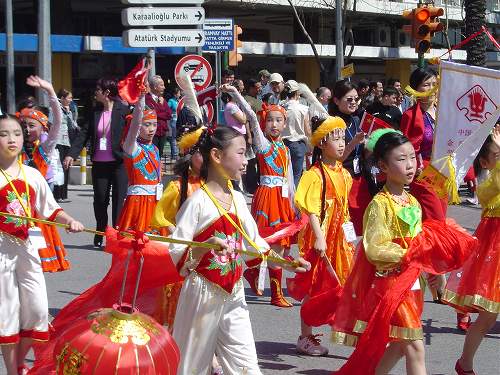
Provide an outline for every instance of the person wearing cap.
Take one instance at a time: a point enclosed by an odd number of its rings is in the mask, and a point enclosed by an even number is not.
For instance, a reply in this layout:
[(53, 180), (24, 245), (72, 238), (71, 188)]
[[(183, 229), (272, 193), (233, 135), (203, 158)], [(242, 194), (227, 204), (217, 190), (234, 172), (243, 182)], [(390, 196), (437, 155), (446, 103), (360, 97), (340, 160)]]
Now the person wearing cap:
[(272, 73), (270, 76), (270, 85), (273, 95), (270, 99), (269, 102), (271, 104), (279, 105), (281, 101), (281, 93), (283, 92), (284, 88), (284, 81), (282, 75), (278, 73)]
[(305, 155), (307, 151), (307, 141), (311, 134), (308, 111), (309, 113), (309, 108), (299, 102), (300, 95), (298, 83), (294, 80), (288, 80), (284, 86), (284, 90), (287, 96), (287, 100), (284, 106), (287, 111), (286, 126), (283, 130), (282, 134), (285, 145), (289, 148), (290, 152), (295, 186), (298, 186), (299, 181), (303, 171)]

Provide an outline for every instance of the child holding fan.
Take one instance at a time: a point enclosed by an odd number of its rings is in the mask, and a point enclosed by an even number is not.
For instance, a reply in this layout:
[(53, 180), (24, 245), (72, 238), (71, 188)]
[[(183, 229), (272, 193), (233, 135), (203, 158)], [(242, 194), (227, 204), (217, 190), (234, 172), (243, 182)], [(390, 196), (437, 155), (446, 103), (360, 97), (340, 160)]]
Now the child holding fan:
[[(44, 277), (38, 250), (46, 246), (39, 228), (25, 220), (0, 215), (0, 344), (8, 375), (25, 374), (27, 370), (24, 360), (31, 346), (33, 340), (45, 341), (49, 339), (48, 324), (48, 303)], [(36, 169), (23, 165), (20, 158), (23, 145), (23, 131), (18, 120), (10, 115), (1, 115), (0, 120), (0, 211), (23, 216), (47, 219), (69, 225), (69, 231), (76, 232), (83, 230), (83, 225), (68, 215), (57, 205), (43, 176)]]
[[(336, 277), (341, 285), (345, 283), (351, 268), (354, 249), (351, 243), (356, 240), (356, 236), (353, 225), (349, 218), (348, 197), (352, 182), (350, 172), (342, 167), (342, 159), (345, 146), (344, 134), (346, 125), (342, 118), (329, 116), (325, 120), (313, 116), (311, 143), (314, 147), (313, 156), (313, 165), (301, 178), (295, 196), (295, 203), (304, 215), (309, 215), (309, 222), (299, 235), (299, 244), (300, 254), (312, 262), (314, 277), (298, 277), (292, 282), (288, 281), (289, 294), (296, 299), (307, 301), (312, 290), (321, 289), (320, 285), (325, 282), (324, 278)], [(297, 351), (304, 354), (313, 355), (324, 355), (328, 353), (328, 349), (320, 345), (317, 336), (312, 334), (312, 328), (301, 319), (301, 334), (297, 343)], [(327, 270), (332, 266), (336, 276), (331, 275)]]
[[(291, 245), (291, 239), (301, 228), (300, 220), (296, 216), (292, 205), (294, 193), (293, 173), (289, 151), (282, 141), (281, 133), (286, 124), (286, 111), (283, 107), (275, 105), (265, 106), (260, 114), (260, 125), (255, 113), (235, 87), (226, 84), (221, 87), (222, 91), (230, 94), (246, 115), (253, 134), (253, 141), (256, 151), (260, 174), (260, 183), (253, 198), (251, 211), (259, 229), (259, 233), (272, 247), (276, 251), (287, 256)], [(270, 265), (269, 269), (271, 292), (271, 304), (280, 307), (289, 307), (294, 306), (284, 298), (282, 292), (282, 268)], [(255, 294), (262, 295), (264, 291), (258, 286), (259, 269), (255, 267), (246, 269), (244, 275)]]
[(474, 356), (484, 337), (493, 326), (500, 312), (500, 216), (500, 125), (497, 125), (480, 150), (475, 163), (482, 169), (488, 170), (490, 174), (488, 178), (477, 187), (477, 195), (483, 208), (482, 219), (475, 233), (479, 241), (479, 245), (462, 269), (451, 274), (448, 280), (443, 297), (446, 303), (468, 312), (478, 312), (479, 316), (469, 328), (466, 335), (462, 354), (454, 367), (458, 375), (474, 375), (473, 366)]
[[(244, 136), (233, 128), (223, 127), (215, 130), (208, 128), (200, 141), (200, 148), (204, 159), (200, 177), (206, 182), (185, 201), (176, 218), (177, 225), (171, 237), (180, 239), (211, 242), (224, 248), (222, 253), (211, 250), (204, 252), (171, 243), (170, 252), (182, 274), (188, 273), (182, 288), (172, 334), (181, 352), (181, 363), (178, 374), (207, 374), (216, 351), (224, 373), (257, 375), (261, 374), (257, 361), (257, 357), (242, 280), (243, 259), (236, 250), (245, 249), (269, 255), (268, 245), (259, 235), (255, 221), (248, 210), (244, 196), (230, 188), (229, 180), (239, 180), (247, 162), (245, 157), (246, 145)], [(245, 259), (248, 266), (259, 266), (263, 257)], [(310, 266), (301, 259), (295, 272), (303, 272)]]
[(363, 240), (358, 252), (355, 263), (338, 302), (332, 324), (334, 341), (347, 345), (356, 345), (356, 349), (347, 362), (336, 374), (387, 374), (402, 357), (406, 358), (406, 372), (410, 375), (426, 375), (421, 319), (423, 296), (418, 280), (421, 272), (441, 274), (460, 267), (470, 254), (476, 240), (456, 225), (452, 226), (437, 220), (430, 220), (422, 225), (422, 210), (417, 200), (403, 188), (412, 182), (416, 171), (416, 156), (412, 145), (404, 135), (392, 129), (382, 129), (373, 132), (367, 145), (381, 169), (387, 176), (384, 188), (373, 199), (365, 211)]

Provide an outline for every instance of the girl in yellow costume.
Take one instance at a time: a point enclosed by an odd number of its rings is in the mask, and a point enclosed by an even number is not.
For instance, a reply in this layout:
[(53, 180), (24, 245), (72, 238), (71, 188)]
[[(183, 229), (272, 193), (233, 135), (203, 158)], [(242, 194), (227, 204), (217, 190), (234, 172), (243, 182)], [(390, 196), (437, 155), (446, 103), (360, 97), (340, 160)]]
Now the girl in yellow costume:
[[(295, 196), (295, 205), (300, 209), (302, 213), (309, 216), (309, 223), (299, 232), (299, 247), (301, 255), (310, 260), (313, 265), (310, 278), (295, 278), (293, 285), (289, 282), (289, 294), (294, 297), (296, 291), (303, 291), (297, 299), (305, 302), (321, 287), (319, 286), (333, 277), (325, 266), (327, 262), (331, 264), (341, 284), (347, 279), (351, 268), (354, 251), (353, 245), (346, 240), (354, 241), (357, 237), (347, 239), (343, 229), (348, 227), (353, 230), (353, 226), (350, 221), (347, 198), (352, 185), (352, 179), (350, 173), (342, 167), (342, 158), (345, 147), (345, 133), (346, 123), (339, 117), (329, 117), (323, 119), (312, 117), (312, 132), (311, 143), (314, 147), (313, 156), (313, 165), (301, 178)], [(309, 355), (324, 355), (328, 353), (328, 349), (320, 345), (317, 335), (312, 335), (312, 327), (308, 325), (301, 318), (301, 334), (297, 343), (297, 352)]]
[(474, 375), (473, 366), (474, 356), (484, 337), (493, 326), (500, 312), (500, 205), (500, 125), (499, 124), (488, 138), (477, 156), (476, 161), (481, 169), (489, 170), (489, 177), (478, 186), (477, 193), (480, 202), (483, 208), (482, 219), (475, 233), (479, 241), (479, 245), (463, 267), (450, 275), (443, 296), (443, 301), (455, 307), (468, 312), (476, 312), (480, 315), (467, 331), (462, 354), (454, 367), (458, 375)]

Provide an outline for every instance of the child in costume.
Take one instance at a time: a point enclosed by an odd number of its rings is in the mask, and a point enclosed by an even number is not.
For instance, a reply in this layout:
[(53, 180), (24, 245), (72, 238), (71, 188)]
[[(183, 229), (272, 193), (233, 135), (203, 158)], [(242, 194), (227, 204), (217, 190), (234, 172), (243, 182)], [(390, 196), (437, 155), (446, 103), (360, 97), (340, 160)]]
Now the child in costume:
[[(219, 245), (225, 249), (221, 254), (212, 250), (202, 253), (197, 249), (187, 248), (183, 245), (170, 244), (170, 253), (181, 272), (188, 274), (182, 288), (172, 334), (181, 351), (181, 364), (177, 374), (208, 374), (215, 351), (226, 374), (260, 374), (252, 331), (242, 283), (243, 257), (236, 250), (245, 249), (266, 254), (270, 253), (268, 244), (259, 236), (257, 226), (248, 209), (243, 195), (229, 188), (229, 180), (239, 180), (247, 162), (245, 157), (246, 145), (244, 136), (233, 128), (221, 127), (213, 131), (210, 127), (202, 136), (200, 147), (203, 157), (201, 177), (206, 182), (185, 201), (176, 217), (177, 225), (171, 237), (187, 240), (206, 241)], [(263, 261), (261, 257), (244, 259), (249, 266), (257, 266)], [(303, 272), (309, 264), (301, 260), (296, 272)], [(176, 258), (176, 254), (182, 254), (182, 259)]]
[[(227, 84), (222, 86), (221, 90), (233, 96), (239, 106), (247, 116), (253, 135), (253, 143), (256, 151), (260, 174), (260, 183), (253, 197), (251, 211), (259, 229), (259, 233), (272, 247), (276, 251), (287, 256), (291, 245), (291, 237), (300, 230), (294, 209), (292, 205), (294, 193), (293, 173), (289, 151), (281, 139), (281, 132), (286, 124), (286, 111), (283, 107), (275, 105), (265, 106), (260, 114), (261, 118), (260, 125), (255, 113), (235, 87)], [(271, 295), (271, 304), (280, 307), (289, 307), (294, 306), (284, 298), (282, 292), (282, 268), (273, 266), (268, 268), (270, 277)], [(259, 269), (255, 267), (246, 269), (244, 275), (256, 295), (262, 295), (263, 291), (258, 288)]]
[(124, 231), (131, 230), (150, 232), (150, 221), (157, 203), (163, 192), (163, 186), (161, 182), (161, 167), (158, 148), (152, 142), (156, 131), (157, 123), (156, 113), (149, 109), (144, 109), (145, 105), (144, 94), (142, 94), (134, 109), (128, 132), (126, 128), (124, 134), (125, 138), (122, 147), (126, 156), (124, 161), (129, 183), (126, 199), (117, 224), (119, 229)]
[(476, 312), (480, 315), (469, 328), (466, 335), (462, 355), (454, 367), (458, 375), (474, 375), (473, 366), (474, 355), (479, 347), (483, 338), (494, 325), (500, 311), (500, 170), (500, 124), (495, 129), (485, 142), (476, 159), (476, 163), (483, 169), (489, 170), (489, 177), (477, 187), (477, 195), (483, 208), (482, 219), (475, 233), (479, 241), (479, 245), (461, 270), (453, 272), (449, 278), (444, 292), (443, 299), (446, 303), (468, 312)]
[[(58, 153), (56, 146), (61, 125), (62, 113), (58, 99), (51, 83), (42, 79), (37, 76), (29, 76), (26, 83), (30, 86), (43, 89), (48, 95), (50, 106), (53, 116), (53, 122), (49, 128), (49, 123), (48, 118), (43, 111), (39, 107), (23, 108), (18, 115), (20, 120), (25, 129), (26, 133), (22, 158), (24, 164), (36, 168), (43, 176), (49, 184), (49, 186), (53, 183), (54, 175), (51, 165), (51, 159), (54, 153)], [(39, 253), (44, 272), (57, 272), (66, 270), (70, 268), (70, 264), (66, 257), (66, 252), (56, 227), (42, 224), (36, 224), (41, 228), (47, 247), (39, 249)]]
[(470, 254), (476, 240), (456, 225), (448, 225), (442, 221), (434, 220), (422, 224), (422, 210), (417, 200), (403, 189), (412, 182), (416, 171), (416, 158), (413, 146), (405, 136), (391, 128), (374, 131), (366, 147), (371, 151), (380, 168), (386, 175), (386, 183), (382, 191), (377, 194), (366, 209), (364, 216), (364, 235), (355, 263), (338, 302), (332, 324), (334, 342), (357, 346), (347, 363), (335, 374), (387, 374), (402, 356), (406, 358), (406, 370), (409, 375), (426, 375), (421, 320), (423, 297), (418, 280), (422, 272), (440, 274), (460, 267)]
[[(169, 183), (156, 207), (152, 218), (151, 225), (154, 229), (159, 231), (161, 235), (169, 235), (175, 230), (176, 224), (175, 216), (185, 200), (189, 197), (201, 186), (200, 171), (203, 159), (199, 150), (199, 140), (201, 135), (206, 128), (200, 125), (197, 129), (188, 131), (180, 137), (178, 144), (179, 150), (182, 156), (174, 166), (174, 173), (180, 177), (174, 180)], [(182, 281), (177, 283), (166, 285), (163, 289), (160, 296), (157, 309), (154, 316), (157, 321), (167, 326), (171, 329), (174, 321), (177, 303), (182, 285)]]
[[(309, 222), (301, 231), (298, 238), (300, 254), (312, 262), (313, 268), (311, 275), (316, 275), (310, 278), (305, 278), (301, 281), (295, 278), (294, 287), (289, 283), (289, 293), (293, 298), (294, 290), (301, 289), (305, 291), (306, 296), (302, 295), (296, 299), (307, 301), (312, 290), (323, 283), (325, 278), (332, 278), (322, 263), (321, 268), (319, 262), (329, 262), (333, 268), (340, 284), (344, 284), (351, 270), (354, 252), (353, 245), (349, 242), (356, 240), (353, 225), (349, 218), (348, 197), (352, 182), (351, 174), (342, 166), (342, 157), (345, 146), (344, 134), (346, 123), (339, 117), (328, 117), (324, 120), (313, 116), (311, 143), (314, 147), (313, 156), (313, 166), (302, 175), (295, 196), (295, 204), (303, 214), (309, 216)], [(301, 332), (297, 344), (297, 352), (312, 355), (324, 355), (328, 353), (328, 349), (320, 345), (317, 336), (312, 334), (312, 327), (307, 325), (301, 318)], [(352, 237), (346, 238), (346, 231), (348, 226)]]
[[(8, 375), (25, 374), (27, 370), (24, 360), (34, 340), (45, 341), (49, 338), (48, 325), (48, 306), (46, 289), (41, 262), (38, 251), (40, 247), (45, 247), (42, 234), (39, 228), (26, 220), (0, 216), (0, 344)], [(0, 120), (0, 184), (2, 192), (0, 196), (0, 211), (23, 216), (46, 219), (69, 225), (69, 230), (75, 232), (83, 230), (83, 226), (61, 210), (55, 201), (47, 183), (39, 171), (31, 167), (23, 165), (20, 157), (23, 145), (23, 130), (18, 120), (10, 115), (1, 115)]]

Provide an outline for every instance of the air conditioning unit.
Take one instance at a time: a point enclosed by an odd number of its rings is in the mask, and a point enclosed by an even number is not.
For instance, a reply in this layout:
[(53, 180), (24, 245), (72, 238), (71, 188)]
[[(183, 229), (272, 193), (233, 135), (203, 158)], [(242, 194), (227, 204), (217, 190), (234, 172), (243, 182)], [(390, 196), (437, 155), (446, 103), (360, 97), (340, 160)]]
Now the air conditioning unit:
[(410, 46), (411, 37), (410, 34), (407, 33), (402, 30), (397, 30), (396, 37), (396, 45), (397, 47)]
[(375, 31), (373, 35), (372, 44), (375, 46), (391, 47), (391, 28), (388, 26), (382, 26), (380, 27), (375, 28)]

